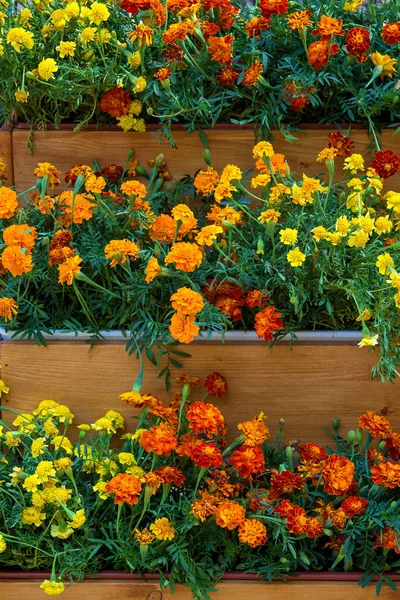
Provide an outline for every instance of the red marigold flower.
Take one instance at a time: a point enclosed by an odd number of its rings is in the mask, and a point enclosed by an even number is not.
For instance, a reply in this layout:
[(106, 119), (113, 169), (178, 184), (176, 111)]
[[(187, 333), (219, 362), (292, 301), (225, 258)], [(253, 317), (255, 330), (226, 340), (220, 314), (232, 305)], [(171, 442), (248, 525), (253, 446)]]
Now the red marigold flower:
[(201, 30), (203, 34), (204, 39), (207, 41), (212, 37), (216, 35), (220, 31), (220, 27), (215, 23), (210, 22), (206, 21), (201, 21), (200, 24)]
[(66, 184), (74, 186), (79, 175), (82, 174), (86, 178), (91, 175), (93, 175), (93, 170), (88, 166), (83, 164), (79, 164), (66, 171), (64, 179)]
[(262, 13), (262, 16), (268, 19), (270, 18), (272, 14), (284, 14), (288, 11), (289, 5), (288, 0), (260, 0), (260, 4), (259, 7)]
[(337, 528), (340, 531), (342, 531), (346, 525), (347, 519), (346, 515), (343, 509), (339, 508), (340, 509), (334, 510), (330, 513), (330, 518), (333, 526)]
[[(285, 517), (287, 521), (287, 527), (288, 531), (294, 534), (299, 535), (305, 533), (307, 529), (308, 520), (304, 509), (296, 505), (290, 505), (290, 507), (285, 507), (284, 509)], [(280, 514), (275, 508), (275, 510), (280, 516), (282, 519), (282, 514)]]
[(305, 530), (309, 538), (315, 538), (320, 537), (323, 533), (324, 528), (324, 524), (319, 518), (315, 517), (307, 518), (307, 519), (305, 527)]
[(374, 532), (376, 540), (376, 545), (372, 548), (377, 548), (377, 547), (394, 550), (396, 554), (400, 554), (400, 548), (399, 550), (400, 542), (400, 534), (393, 528), (387, 526), (382, 530), (384, 531)]
[(371, 477), (373, 481), (376, 485), (382, 485), (389, 488), (394, 489), (400, 486), (400, 463), (396, 462), (392, 462), (388, 460), (384, 460), (380, 464), (371, 466)]
[(225, 425), (225, 420), (218, 408), (211, 404), (203, 402), (193, 402), (190, 407), (187, 413), (187, 417), (189, 424), (189, 428), (198, 435), (202, 434), (206, 434), (209, 439), (219, 434)]
[(352, 27), (348, 32), (345, 39), (346, 45), (347, 50), (350, 55), (355, 57), (358, 63), (365, 62), (368, 58), (366, 54), (370, 47), (370, 35), (369, 31), (364, 28), (360, 27)]
[(345, 513), (348, 518), (352, 518), (357, 515), (360, 515), (364, 513), (368, 505), (368, 501), (358, 496), (351, 496), (344, 501), (343, 502), (341, 508)]
[(204, 385), (211, 396), (215, 396), (222, 397), (226, 393), (228, 389), (227, 382), (224, 376), (217, 372), (213, 372), (207, 376), (204, 382)]
[(219, 296), (215, 302), (215, 306), (221, 310), (221, 312), (228, 316), (235, 322), (241, 320), (242, 316), (241, 307), (244, 303), (244, 299), (237, 299), (225, 296)]
[(148, 10), (150, 7), (150, 0), (121, 0), (120, 3), (121, 8), (130, 14), (135, 15), (140, 11)]
[(279, 505), (274, 508), (274, 512), (277, 513), (282, 520), (287, 518), (287, 517), (290, 513), (293, 507), (293, 504), (288, 500), (286, 499), (281, 501), (280, 505)]
[(164, 67), (165, 68), (161, 68), (156, 71), (153, 76), (154, 78), (158, 78), (161, 81), (166, 81), (172, 74), (172, 70)]
[(261, 291), (262, 290), (256, 290), (249, 292), (246, 297), (245, 301), (248, 307), (252, 308), (259, 307), (263, 306), (270, 297), (270, 295)]
[(115, 494), (114, 502), (117, 504), (123, 504), (124, 501), (132, 505), (137, 504), (142, 488), (142, 484), (140, 482), (135, 476), (124, 473), (119, 473), (108, 482), (105, 488), (106, 494)]
[(305, 460), (318, 463), (321, 461), (326, 459), (327, 455), (326, 450), (322, 446), (314, 442), (306, 444), (300, 446), (299, 451), (301, 458)]
[(374, 156), (374, 158), (371, 164), (371, 168), (375, 170), (379, 176), (385, 179), (395, 175), (400, 168), (400, 156), (391, 150), (387, 150), (385, 151), (378, 151)]
[(236, 502), (231, 500), (227, 500), (220, 503), (215, 512), (216, 516), (216, 522), (218, 526), (232, 530), (236, 528), (244, 522), (245, 518), (245, 508)]
[(187, 375), (181, 375), (176, 378), (175, 382), (179, 384), (187, 384), (191, 386), (192, 387), (196, 387), (200, 386), (201, 382), (200, 378)]
[(229, 67), (223, 67), (219, 72), (217, 76), (218, 81), (220, 85), (232, 86), (232, 85), (236, 84), (240, 74), (240, 71), (233, 69)]
[(197, 467), (202, 468), (210, 469), (211, 468), (217, 468), (222, 465), (223, 461), (222, 453), (217, 446), (213, 443), (208, 443), (204, 441), (199, 441), (201, 442), (191, 449), (190, 457), (196, 465)]
[(255, 329), (257, 334), (259, 338), (263, 338), (267, 341), (272, 341), (274, 332), (280, 330), (284, 328), (283, 322), (281, 318), (281, 313), (277, 312), (274, 306), (269, 306), (256, 314), (255, 320)]
[(337, 454), (333, 454), (324, 461), (323, 466), (324, 491), (331, 495), (344, 496), (352, 486), (355, 468), (354, 464), (348, 459)]
[(234, 450), (230, 458), (230, 463), (233, 467), (239, 473), (240, 477), (245, 478), (255, 474), (263, 472), (265, 469), (265, 465), (264, 456), (262, 450), (259, 446), (251, 446), (244, 444)]
[(247, 32), (249, 39), (260, 35), (261, 32), (269, 28), (271, 24), (271, 20), (268, 18), (262, 16), (260, 17), (253, 17), (245, 26), (243, 30)]
[(175, 61), (178, 62), (182, 62), (183, 58), (183, 50), (177, 45), (173, 43), (164, 49), (162, 53), (163, 58), (164, 58), (171, 63)]
[(101, 169), (101, 175), (102, 175), (107, 178), (110, 182), (115, 183), (119, 182), (122, 176), (124, 171), (123, 167), (118, 165), (112, 164), (106, 166)]
[(327, 15), (322, 15), (318, 25), (317, 29), (313, 31), (313, 36), (320, 36), (323, 41), (329, 42), (334, 35), (343, 36), (344, 34), (342, 25), (343, 21), (342, 19), (336, 19), (331, 17)]
[(320, 40), (310, 44), (308, 47), (308, 61), (310, 66), (318, 70), (322, 69), (327, 63), (330, 57), (335, 55), (339, 53), (339, 47), (337, 44), (333, 44), (329, 45), (325, 40)]
[(337, 150), (337, 156), (346, 157), (351, 155), (354, 149), (354, 143), (349, 136), (345, 136), (339, 131), (331, 132), (328, 136), (329, 140), (328, 147), (333, 148)]
[(186, 478), (182, 471), (176, 467), (160, 466), (155, 472), (162, 484), (168, 484), (172, 483), (177, 486), (181, 486), (184, 482)]
[(386, 448), (390, 457), (394, 459), (399, 459), (400, 455), (400, 434), (392, 431), (389, 435), (384, 438), (386, 444)]
[(177, 439), (171, 427), (165, 424), (160, 424), (153, 427), (148, 431), (143, 432), (140, 438), (140, 445), (148, 452), (152, 452), (158, 455), (162, 455), (169, 456), (173, 450), (177, 447)]
[(384, 437), (392, 432), (392, 429), (389, 421), (384, 416), (378, 415), (374, 412), (368, 411), (360, 416), (358, 423), (361, 428), (368, 430), (372, 437)]
[(393, 45), (400, 43), (400, 22), (395, 22), (397, 23), (392, 23), (384, 24), (382, 30), (382, 38), (384, 42), (388, 44)]
[(193, 449), (205, 442), (200, 439), (195, 435), (191, 433), (188, 433), (183, 436), (179, 444), (176, 449), (177, 456), (191, 456)]
[(271, 479), (271, 484), (272, 488), (277, 495), (280, 496), (285, 494), (289, 494), (296, 490), (300, 490), (303, 486), (305, 480), (300, 475), (295, 473), (291, 473), (288, 469), (279, 473), (274, 474)]
[(209, 46), (208, 51), (211, 55), (212, 60), (218, 62), (222, 65), (230, 65), (232, 62), (233, 54), (232, 43), (235, 38), (231, 35), (228, 35), (224, 37), (215, 37), (209, 39)]
[(129, 109), (131, 104), (131, 99), (130, 92), (116, 86), (115, 86), (103, 95), (99, 103), (99, 107), (103, 112), (107, 112), (110, 116), (115, 117), (120, 117), (129, 113)]

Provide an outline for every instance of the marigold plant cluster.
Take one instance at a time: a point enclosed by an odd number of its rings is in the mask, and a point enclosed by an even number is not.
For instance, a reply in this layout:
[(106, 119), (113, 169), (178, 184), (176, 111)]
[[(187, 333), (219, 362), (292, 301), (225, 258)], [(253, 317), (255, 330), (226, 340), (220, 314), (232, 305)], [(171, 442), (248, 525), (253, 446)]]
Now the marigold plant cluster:
[[(71, 429), (74, 416), (68, 407), (52, 400), (44, 400), (30, 413), (18, 414), (5, 407), (0, 428), (0, 568), (47, 569), (50, 573), (40, 586), (46, 595), (60, 595), (71, 581), (104, 569), (160, 573), (162, 587), (179, 583), (189, 586), (195, 599), (206, 598), (226, 571), (241, 569), (268, 579), (283, 578), (300, 569), (362, 571), (361, 585), (367, 585), (375, 575), (394, 590), (396, 586), (386, 572), (399, 569), (400, 539), (400, 436), (385, 417), (369, 411), (359, 417), (358, 428), (341, 437), (337, 418), (333, 425), (331, 446), (284, 440), (284, 420), (272, 440), (265, 413), (238, 424), (238, 432), (228, 434), (225, 417), (210, 399), (224, 396), (228, 386), (224, 376), (215, 371), (205, 378), (202, 392), (200, 378), (181, 375), (177, 380), (178, 390), (167, 404), (142, 388), (140, 375), (132, 390), (119, 395), (125, 414), (131, 407), (138, 420), (134, 433), (123, 433), (125, 421), (116, 405), (93, 423), (83, 423)], [(3, 394), (9, 390), (1, 381)]]
[(2, 81), (0, 99), (6, 119), (15, 118), (44, 128), (48, 123), (75, 122), (78, 129), (92, 122), (98, 124), (116, 123), (125, 131), (144, 131), (146, 122), (160, 123), (169, 137), (172, 122), (185, 122), (190, 130), (223, 122), (260, 124), (263, 133), (277, 126), (289, 137), (286, 127), (292, 128), (300, 122), (361, 122), (372, 127), (399, 121), (398, 92), (398, 45), (400, 41), (399, 0), (384, 3), (350, 0), (343, 3), (306, 0), (299, 6), (289, 4), (288, 0), (265, 0), (247, 5), (237, 0), (120, 0), (116, 2), (94, 0), (74, 1), (50, 0), (44, 4), (23, 0), (17, 4), (2, 0), (0, 15), (0, 74)]

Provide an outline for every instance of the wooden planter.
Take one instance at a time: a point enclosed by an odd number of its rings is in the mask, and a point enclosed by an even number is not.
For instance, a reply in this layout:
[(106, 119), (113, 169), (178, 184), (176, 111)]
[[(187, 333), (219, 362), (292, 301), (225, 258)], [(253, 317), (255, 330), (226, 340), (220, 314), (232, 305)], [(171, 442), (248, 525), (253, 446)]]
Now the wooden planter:
[[(377, 600), (374, 583), (363, 589), (358, 584), (359, 574), (325, 573), (301, 573), (298, 578), (282, 582), (270, 583), (258, 580), (251, 575), (233, 574), (227, 575), (218, 585), (218, 591), (210, 595), (214, 600), (322, 600)], [(96, 580), (87, 579), (80, 583), (65, 588), (62, 598), (69, 600), (137, 600), (192, 600), (192, 593), (184, 586), (177, 586), (173, 596), (169, 590), (161, 592), (156, 578), (149, 577), (144, 580), (136, 576), (108, 573), (104, 573)], [(49, 577), (49, 574), (35, 574), (23, 573), (16, 575), (0, 573), (0, 597), (6, 600), (20, 600), (25, 597), (31, 600), (42, 600), (46, 597), (39, 586), (41, 581)], [(379, 597), (382, 600), (395, 600), (399, 597), (397, 593), (384, 586)], [(399, 576), (391, 576), (396, 581), (400, 580)]]
[[(356, 427), (359, 415), (368, 410), (388, 416), (395, 431), (400, 429), (399, 382), (392, 384), (369, 379), (371, 368), (376, 362), (376, 352), (359, 348), (355, 342), (295, 342), (292, 349), (289, 343), (280, 342), (271, 351), (264, 342), (252, 341), (251, 335), (249, 341), (239, 342), (198, 341), (180, 348), (192, 355), (184, 360), (184, 369), (172, 373), (173, 390), (181, 388), (174, 383), (175, 375), (184, 373), (203, 378), (212, 371), (219, 371), (228, 379), (229, 393), (222, 398), (212, 398), (227, 418), (231, 439), (237, 436), (236, 424), (264, 411), (269, 417), (268, 423), (273, 436), (277, 433), (279, 419), (283, 417), (286, 423), (284, 440), (328, 442), (330, 438), (323, 428), (330, 428), (333, 417), (340, 417), (342, 434)], [(87, 343), (66, 341), (49, 342), (47, 347), (37, 347), (33, 342), (15, 341), (2, 341), (0, 347), (1, 377), (12, 390), (2, 398), (3, 405), (20, 412), (31, 412), (42, 399), (52, 399), (69, 406), (75, 415), (75, 423), (92, 423), (109, 409), (119, 410), (127, 419), (127, 430), (134, 429), (133, 410), (119, 402), (119, 393), (130, 390), (138, 372), (138, 365), (135, 357), (127, 355), (124, 342), (101, 342), (91, 348)], [(157, 379), (154, 366), (146, 361), (143, 392), (153, 394), (167, 401), (163, 379)], [(8, 422), (14, 420), (10, 413), (4, 412), (3, 417)], [(201, 399), (202, 391), (195, 392), (194, 397)]]
[[(33, 171), (38, 162), (51, 161), (63, 174), (70, 168), (79, 163), (91, 165), (96, 157), (102, 167), (111, 163), (124, 165), (129, 149), (134, 149), (137, 158), (142, 166), (146, 167), (148, 160), (161, 153), (164, 155), (173, 178), (178, 179), (188, 174), (193, 176), (198, 169), (205, 168), (203, 157), (204, 146), (197, 132), (187, 135), (185, 130), (177, 125), (172, 132), (178, 148), (173, 150), (168, 141), (159, 144), (159, 138), (155, 134), (156, 127), (150, 127), (146, 133), (125, 133), (118, 129), (96, 130), (92, 128), (78, 133), (72, 132), (72, 127), (59, 130), (49, 130), (43, 133), (38, 131), (32, 132), (34, 147), (33, 154), (28, 148), (29, 129), (21, 126), (12, 130), (12, 144), (15, 186), (20, 192), (32, 186)], [(284, 154), (292, 170), (300, 175), (304, 173), (311, 175), (325, 172), (325, 166), (316, 161), (318, 152), (328, 145), (328, 133), (335, 130), (335, 126), (306, 125), (296, 136), (300, 140), (293, 144), (286, 141), (280, 132), (274, 132), (275, 141), (274, 145), (275, 151)], [(232, 125), (218, 125), (213, 129), (205, 131), (209, 142), (213, 166), (220, 171), (228, 162), (238, 165), (244, 173), (253, 168), (252, 148), (255, 140), (253, 127), (240, 127)], [(365, 155), (374, 148), (373, 142), (364, 129), (353, 127), (351, 136), (355, 143), (355, 151)], [(400, 153), (400, 136), (393, 137), (393, 130), (385, 129), (380, 137), (383, 150), (389, 148)], [(390, 188), (400, 184), (400, 174), (390, 179)], [(62, 182), (61, 189), (66, 186)]]
[(6, 165), (6, 179), (5, 183), (9, 186), (13, 185), (13, 170), (12, 147), (12, 142), (11, 131), (6, 129), (0, 129), (0, 157), (5, 161)]

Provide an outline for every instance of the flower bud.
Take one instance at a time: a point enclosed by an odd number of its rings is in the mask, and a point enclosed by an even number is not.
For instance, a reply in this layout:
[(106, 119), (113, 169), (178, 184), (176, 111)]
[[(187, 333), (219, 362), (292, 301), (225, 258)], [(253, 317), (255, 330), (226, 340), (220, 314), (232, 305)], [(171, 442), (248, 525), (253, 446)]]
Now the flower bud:
[(363, 439), (363, 430), (359, 428), (356, 432), (356, 437), (358, 444), (361, 444)]
[(209, 149), (207, 148), (206, 148), (203, 153), (203, 158), (206, 163), (210, 168), (211, 166), (211, 154)]
[(379, 443), (378, 447), (378, 451), (381, 452), (385, 450), (386, 446), (386, 442), (383, 440)]
[(337, 432), (339, 430), (340, 426), (340, 419), (336, 417), (336, 418), (333, 419), (332, 423), (333, 429)]
[(354, 430), (350, 430), (348, 433), (348, 441), (352, 444), (354, 444), (356, 437), (356, 432)]
[(263, 239), (260, 237), (259, 236), (257, 244), (257, 248), (256, 253), (259, 254), (263, 255), (264, 253), (264, 249), (265, 247)]

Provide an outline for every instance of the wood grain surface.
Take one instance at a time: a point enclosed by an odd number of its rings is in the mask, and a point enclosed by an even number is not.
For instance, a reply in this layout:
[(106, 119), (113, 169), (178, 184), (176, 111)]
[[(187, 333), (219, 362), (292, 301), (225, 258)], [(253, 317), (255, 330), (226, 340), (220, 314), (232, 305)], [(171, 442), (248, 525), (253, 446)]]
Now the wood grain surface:
[[(210, 595), (213, 600), (362, 600), (376, 600), (375, 585), (362, 590), (356, 582), (277, 582), (271, 583), (252, 581), (238, 581), (236, 582), (221, 582), (218, 586), (218, 591)], [(65, 588), (62, 598), (68, 600), (137, 600), (192, 600), (192, 596), (189, 590), (181, 586), (177, 586), (173, 595), (168, 591), (161, 594), (157, 583), (135, 582), (124, 580), (93, 581), (87, 580)], [(0, 580), (0, 597), (5, 600), (21, 600), (25, 598), (31, 600), (44, 600), (44, 592), (40, 588), (40, 581), (31, 580)], [(383, 586), (380, 596), (380, 600), (396, 600), (398, 594)]]
[[(20, 191), (27, 189), (32, 185), (34, 169), (38, 162), (50, 161), (63, 173), (76, 164), (81, 163), (91, 165), (93, 160), (97, 158), (101, 166), (113, 163), (124, 165), (129, 150), (133, 149), (141, 165), (146, 167), (148, 160), (161, 153), (165, 155), (169, 170), (174, 178), (178, 179), (187, 174), (192, 175), (199, 169), (206, 167), (202, 156), (204, 148), (197, 131), (186, 136), (186, 132), (180, 129), (172, 131), (178, 148), (173, 150), (168, 141), (159, 144), (159, 139), (153, 132), (139, 133), (125, 133), (117, 131), (85, 131), (77, 133), (70, 131), (59, 131), (33, 132), (34, 150), (32, 155), (27, 146), (29, 131), (15, 129), (12, 133), (12, 140), (14, 163), (14, 179), (16, 187)], [(297, 134), (299, 141), (293, 144), (287, 142), (279, 132), (274, 132), (274, 151), (285, 154), (291, 169), (300, 175), (304, 172), (310, 175), (326, 172), (326, 166), (316, 162), (318, 152), (328, 145), (328, 133), (336, 128), (305, 129)], [(254, 142), (254, 133), (252, 129), (226, 128), (220, 127), (206, 132), (210, 147), (213, 166), (220, 170), (228, 163), (237, 164), (245, 172), (253, 168), (252, 149)], [(351, 136), (355, 143), (355, 151), (365, 154), (374, 146), (366, 131), (354, 129)], [(390, 148), (400, 154), (400, 136), (394, 137), (391, 128), (383, 131), (381, 138), (382, 149)], [(386, 184), (385, 190), (400, 184), (400, 175), (396, 175)], [(342, 159), (338, 159), (337, 174), (341, 176)]]
[(6, 185), (11, 186), (13, 185), (13, 167), (12, 150), (12, 146), (11, 131), (7, 130), (0, 130), (0, 158), (3, 158), (6, 164)]
[[(376, 352), (352, 345), (337, 343), (331, 345), (294, 343), (292, 350), (286, 343), (277, 344), (271, 351), (266, 345), (255, 343), (222, 343), (203, 342), (181, 348), (192, 355), (184, 360), (184, 368), (173, 375), (184, 373), (203, 378), (216, 369), (228, 379), (229, 393), (222, 398), (213, 398), (226, 417), (230, 430), (230, 440), (237, 435), (236, 423), (252, 418), (263, 410), (267, 416), (272, 436), (276, 435), (280, 417), (286, 421), (284, 440), (293, 440), (326, 442), (329, 438), (323, 428), (330, 428), (333, 417), (341, 417), (343, 434), (356, 427), (358, 416), (368, 409), (386, 415), (395, 429), (400, 430), (400, 406), (399, 397), (400, 383), (393, 384), (370, 380), (370, 370), (376, 359)], [(0, 350), (1, 377), (12, 390), (1, 398), (4, 406), (20, 412), (31, 412), (42, 399), (51, 399), (68, 405), (76, 416), (75, 423), (92, 423), (109, 409), (119, 410), (127, 418), (127, 430), (133, 430), (135, 421), (130, 418), (134, 411), (120, 402), (118, 394), (130, 390), (138, 372), (138, 364), (135, 358), (127, 356), (124, 343), (100, 343), (93, 347), (81, 342), (52, 342), (46, 347), (38, 347), (29, 342), (1, 342)], [(172, 393), (166, 394), (163, 380), (157, 379), (153, 364), (145, 363), (143, 393), (151, 393), (165, 401), (172, 400)], [(204, 390), (195, 390), (193, 397), (201, 400)], [(13, 419), (4, 411), (3, 417), (9, 421)], [(174, 384), (173, 390), (181, 389)]]

